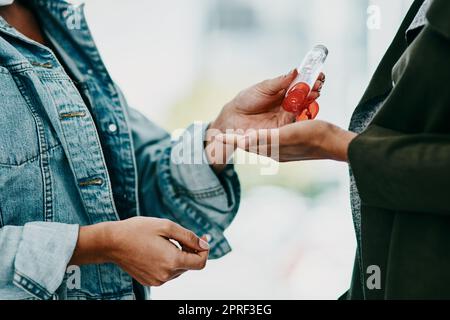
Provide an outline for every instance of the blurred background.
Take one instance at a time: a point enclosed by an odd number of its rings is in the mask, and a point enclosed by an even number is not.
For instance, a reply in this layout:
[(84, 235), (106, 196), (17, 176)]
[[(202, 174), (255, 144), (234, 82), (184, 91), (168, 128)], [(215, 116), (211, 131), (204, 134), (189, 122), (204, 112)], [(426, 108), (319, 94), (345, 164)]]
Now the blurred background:
[[(408, 0), (278, 0), (131, 0), (127, 1), (89, 0), (86, 4), (86, 12), (95, 39), (112, 76), (121, 86), (131, 104), (169, 131), (185, 127), (194, 121), (210, 121), (217, 115), (223, 105), (242, 89), (262, 80), (283, 74), (300, 64), (305, 53), (316, 44), (325, 44), (331, 51), (325, 69), (327, 81), (319, 102), (321, 106), (320, 118), (347, 128), (352, 112), (412, 1)], [(234, 251), (222, 259), (209, 262), (206, 270), (186, 274), (162, 287), (153, 289), (153, 299), (335, 299), (349, 288), (355, 250), (355, 239), (349, 203), (347, 166), (326, 161), (283, 164), (276, 175), (261, 175), (260, 165), (237, 165), (243, 188), (241, 207), (236, 220), (226, 233)]]

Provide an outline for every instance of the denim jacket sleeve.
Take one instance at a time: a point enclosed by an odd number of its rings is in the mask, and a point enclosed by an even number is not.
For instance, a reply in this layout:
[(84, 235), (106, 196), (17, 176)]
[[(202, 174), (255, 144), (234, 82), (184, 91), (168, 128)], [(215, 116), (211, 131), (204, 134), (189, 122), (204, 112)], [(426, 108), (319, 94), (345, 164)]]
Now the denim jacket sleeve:
[(177, 140), (172, 141), (168, 133), (158, 127), (135, 110), (129, 109), (129, 117), (132, 131), (135, 150), (139, 185), (139, 198), (142, 215), (154, 216), (171, 219), (191, 230), (200, 236), (206, 234), (211, 235), (210, 246), (211, 244), (210, 258), (217, 258), (229, 252), (231, 249), (223, 234), (225, 228), (229, 226), (237, 212), (240, 200), (240, 187), (238, 177), (232, 165), (228, 166), (219, 176), (214, 173), (207, 161), (203, 145), (206, 126), (198, 123), (191, 125)]
[(13, 292), (7, 288), (13, 285), (25, 291), (15, 297), (8, 297), (8, 299), (24, 298), (26, 296), (25, 292), (39, 299), (50, 299), (62, 283), (66, 269), (75, 248), (78, 236), (78, 225), (72, 225), (49, 222), (33, 222), (20, 226), (5, 226), (0, 229), (0, 288), (6, 288), (8, 292)]

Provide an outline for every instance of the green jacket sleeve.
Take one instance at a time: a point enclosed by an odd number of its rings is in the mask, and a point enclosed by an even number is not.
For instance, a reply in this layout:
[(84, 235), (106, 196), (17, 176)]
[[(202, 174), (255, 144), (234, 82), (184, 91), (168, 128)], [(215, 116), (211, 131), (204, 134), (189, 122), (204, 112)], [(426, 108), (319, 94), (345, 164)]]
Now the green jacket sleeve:
[(350, 162), (362, 201), (366, 205), (396, 210), (416, 212), (439, 212), (450, 215), (450, 134), (406, 134), (372, 125), (365, 133), (357, 137), (351, 144), (349, 150)]

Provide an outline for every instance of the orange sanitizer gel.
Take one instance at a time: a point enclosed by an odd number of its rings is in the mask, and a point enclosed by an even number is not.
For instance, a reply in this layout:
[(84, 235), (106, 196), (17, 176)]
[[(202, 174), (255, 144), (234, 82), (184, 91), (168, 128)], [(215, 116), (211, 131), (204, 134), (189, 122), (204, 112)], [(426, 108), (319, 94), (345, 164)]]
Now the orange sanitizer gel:
[(298, 70), (299, 74), (288, 89), (284, 100), (282, 106), (287, 112), (295, 113), (298, 121), (314, 119), (317, 115), (319, 110), (319, 106), (316, 102), (308, 103), (307, 98), (320, 74), (328, 54), (328, 49), (322, 45), (317, 45), (307, 54)]

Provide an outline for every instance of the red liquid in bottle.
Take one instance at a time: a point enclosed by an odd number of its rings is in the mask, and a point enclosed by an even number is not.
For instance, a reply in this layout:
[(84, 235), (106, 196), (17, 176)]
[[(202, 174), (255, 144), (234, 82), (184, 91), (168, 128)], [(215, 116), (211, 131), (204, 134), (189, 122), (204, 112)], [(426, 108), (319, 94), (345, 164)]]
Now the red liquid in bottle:
[(319, 111), (319, 104), (315, 101), (314, 101), (305, 108), (298, 114), (297, 113), (296, 121), (300, 121), (311, 120), (315, 119)]
[(288, 93), (284, 100), (282, 105), (285, 110), (292, 113), (299, 113), (303, 111), (307, 96), (308, 96), (310, 91), (310, 86), (307, 84), (302, 82), (295, 85)]
[(287, 112), (294, 113), (296, 116), (297, 121), (310, 120), (314, 119), (317, 115), (319, 111), (319, 106), (317, 102), (308, 100), (308, 96), (312, 89), (319, 75), (328, 54), (328, 49), (321, 45), (317, 45), (307, 54), (299, 69), (298, 68), (299, 73), (297, 77), (293, 82), (288, 90), (284, 100), (283, 101), (282, 106)]

